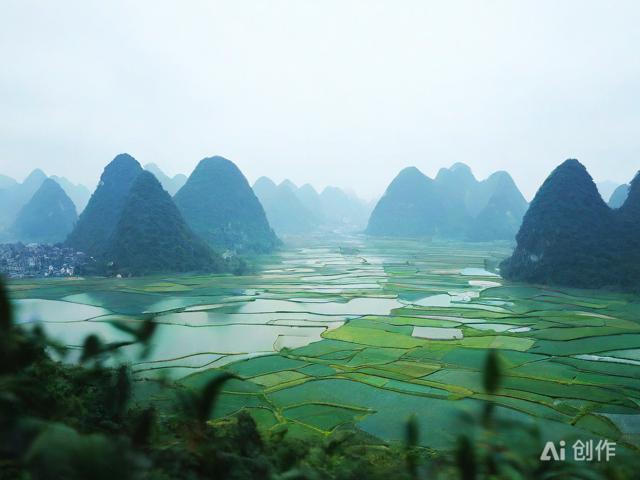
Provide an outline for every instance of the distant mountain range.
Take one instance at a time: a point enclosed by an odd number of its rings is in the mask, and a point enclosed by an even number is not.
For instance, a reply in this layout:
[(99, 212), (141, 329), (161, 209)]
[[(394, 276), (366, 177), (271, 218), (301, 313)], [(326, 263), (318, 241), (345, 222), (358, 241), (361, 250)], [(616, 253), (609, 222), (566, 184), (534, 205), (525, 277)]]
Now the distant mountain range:
[(320, 194), (321, 213), (327, 225), (345, 228), (346, 229), (354, 229), (359, 231), (365, 228), (373, 206), (369, 203), (359, 198), (353, 193), (334, 186), (326, 186)]
[(81, 184), (75, 184), (64, 177), (54, 176), (49, 177), (58, 183), (73, 202), (78, 213), (82, 212), (86, 206), (91, 196), (91, 191), (85, 186)]
[(309, 183), (299, 187), (289, 180), (285, 180), (278, 185), (267, 177), (261, 177), (253, 184), (253, 189), (265, 209), (269, 222), (279, 235), (296, 234), (304, 234), (323, 229), (339, 229), (357, 231), (364, 229), (370, 210), (369, 205), (355, 196), (337, 187), (328, 186), (320, 194)]
[(15, 186), (18, 182), (14, 179), (8, 176), (0, 174), (0, 189), (4, 189), (9, 188)]
[(467, 164), (457, 163), (450, 168), (442, 168), (433, 180), (414, 167), (405, 168), (397, 175), (375, 207), (368, 222), (366, 233), (375, 236), (418, 237), (432, 237), (475, 241), (510, 240), (514, 238), (528, 205), (525, 199), (507, 172), (496, 172), (483, 181), (477, 181)]
[(629, 186), (627, 198), (619, 208), (611, 209), (603, 200), (586, 168), (574, 158), (559, 165), (548, 177), (538, 191), (525, 216), (517, 236), (517, 246), (512, 256), (501, 264), (501, 274), (507, 279), (554, 285), (562, 285), (589, 288), (611, 287), (637, 290), (640, 285), (640, 175), (636, 176)]
[(221, 271), (226, 268), (224, 260), (199, 238), (186, 223), (169, 194), (151, 172), (143, 170), (140, 164), (128, 154), (120, 154), (105, 167), (97, 188), (65, 244), (94, 257), (95, 263), (87, 273), (135, 275), (165, 272), (206, 271)]
[[(41, 169), (34, 169), (21, 184), (14, 179), (5, 175), (0, 175), (0, 232), (4, 232), (4, 238), (8, 235), (7, 231), (12, 225), (16, 219), (21, 209), (25, 206), (48, 177)], [(81, 212), (85, 207), (90, 196), (90, 192), (85, 186), (78, 184), (74, 184), (64, 177), (51, 176), (50, 178), (58, 184), (73, 201), (76, 211)], [(13, 232), (11, 236), (14, 236), (16, 232)]]
[(614, 190), (609, 199), (608, 203), (609, 207), (616, 209), (621, 207), (625, 202), (627, 198), (629, 193), (630, 185), (624, 184), (619, 186)]
[(46, 178), (28, 202), (21, 209), (7, 234), (10, 240), (17, 240), (27, 243), (42, 243), (55, 244), (64, 241), (73, 228), (77, 218), (76, 208), (73, 202), (57, 182), (51, 178)]
[(164, 189), (168, 192), (170, 196), (174, 196), (181, 187), (185, 184), (187, 180), (187, 176), (183, 174), (178, 174), (173, 177), (170, 177), (163, 172), (155, 163), (150, 163), (145, 165), (144, 169), (152, 173), (161, 184)]
[(8, 186), (0, 191), (0, 229), (5, 229), (11, 226), (22, 207), (29, 201), (47, 177), (45, 173), (40, 169), (36, 169), (28, 175), (28, 177), (21, 183), (7, 181), (8, 177), (4, 177), (4, 181)]
[(269, 223), (279, 235), (308, 233), (314, 230), (320, 222), (320, 218), (301, 201), (296, 194), (297, 187), (290, 182), (283, 182), (277, 186), (271, 179), (262, 176), (253, 184), (253, 190), (260, 201), (266, 213)]
[[(170, 178), (152, 163), (145, 169), (129, 154), (118, 155), (105, 167), (95, 191), (86, 202), (86, 188), (59, 177), (49, 177), (37, 168), (22, 183), (0, 175), (0, 218), (4, 232), (1, 240), (46, 243), (63, 243), (94, 258), (97, 273), (145, 274), (158, 272), (219, 271), (244, 264), (237, 256), (272, 252), (281, 242), (274, 231), (282, 235), (341, 230), (359, 231), (366, 225), (366, 233), (374, 236), (425, 237), (478, 241), (517, 239), (517, 246), (511, 258), (502, 263), (501, 272), (508, 279), (570, 286), (636, 288), (640, 281), (640, 177), (615, 189), (607, 205), (585, 168), (576, 160), (568, 160), (556, 168), (541, 187), (530, 207), (507, 172), (497, 172), (479, 182), (468, 167), (460, 163), (441, 169), (433, 180), (414, 167), (404, 168), (391, 183), (369, 217), (369, 206), (352, 194), (336, 187), (326, 187), (320, 194), (309, 183), (299, 187), (288, 179), (278, 184), (263, 176), (251, 188), (237, 165), (220, 156), (203, 158), (188, 178), (181, 174)], [(84, 201), (86, 206), (78, 218), (76, 211)]]
[(605, 201), (609, 200), (613, 193), (620, 185), (619, 183), (609, 180), (604, 180), (596, 182), (596, 186), (601, 196)]
[[(4, 229), (1, 240), (46, 243), (61, 242), (94, 258), (95, 264), (91, 273), (143, 274), (164, 271), (186, 271), (190, 270), (219, 271), (227, 268), (238, 272), (245, 268), (245, 262), (236, 256), (235, 252), (246, 254), (271, 252), (280, 242), (268, 222), (262, 206), (242, 173), (235, 164), (221, 157), (213, 157), (202, 160), (189, 178), (183, 175), (168, 177), (154, 164), (148, 164), (145, 171), (131, 155), (121, 154), (106, 166), (95, 191), (88, 199), (84, 188), (59, 177), (48, 178), (41, 170), (35, 170), (22, 184), (6, 176), (0, 177), (0, 192)], [(78, 218), (71, 194), (79, 205), (87, 205)]]
[(596, 182), (596, 186), (603, 200), (612, 208), (618, 208), (623, 205), (627, 197), (629, 189), (629, 184), (622, 184), (608, 180), (604, 181)]

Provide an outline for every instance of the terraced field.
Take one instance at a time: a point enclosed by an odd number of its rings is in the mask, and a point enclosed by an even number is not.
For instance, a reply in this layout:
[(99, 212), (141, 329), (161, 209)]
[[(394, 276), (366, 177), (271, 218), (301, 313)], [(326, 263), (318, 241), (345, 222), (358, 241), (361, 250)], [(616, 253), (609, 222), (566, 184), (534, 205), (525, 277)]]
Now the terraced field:
[(490, 271), (510, 250), (505, 244), (428, 243), (348, 238), (308, 240), (305, 247), (290, 246), (279, 255), (264, 260), (257, 274), (241, 277), (228, 276), (16, 282), (10, 286), (24, 324), (39, 319), (50, 334), (77, 348), (89, 332), (97, 332), (105, 341), (126, 338), (126, 333), (113, 325), (138, 321), (154, 315), (161, 324), (150, 357), (140, 360), (134, 348), (125, 353), (139, 381), (139, 398), (160, 401), (167, 393), (152, 387), (159, 377), (169, 377), (185, 388), (201, 386), (222, 368), (236, 373), (241, 379), (229, 381), (213, 415), (217, 420), (247, 408), (263, 430), (288, 428), (289, 434), (304, 437), (325, 436), (337, 430), (356, 427), (370, 436), (371, 441), (402, 439), (404, 422), (413, 412), (417, 415), (422, 443), (435, 449), (447, 448), (459, 432), (467, 428), (464, 412), (474, 415), (485, 403), (481, 371), (488, 349), (499, 349), (506, 374), (495, 400), (499, 418), (541, 430), (540, 441), (607, 438), (634, 452), (640, 444), (640, 297), (599, 291), (560, 290), (506, 283)]

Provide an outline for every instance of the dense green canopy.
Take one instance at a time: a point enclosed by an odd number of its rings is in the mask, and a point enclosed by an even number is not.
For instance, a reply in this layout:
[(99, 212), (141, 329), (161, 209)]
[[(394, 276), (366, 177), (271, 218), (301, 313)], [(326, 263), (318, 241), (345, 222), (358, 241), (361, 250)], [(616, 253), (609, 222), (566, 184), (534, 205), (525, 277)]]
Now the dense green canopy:
[(142, 170), (133, 184), (124, 204), (120, 218), (107, 244), (104, 258), (116, 273), (138, 275), (163, 272), (209, 271), (222, 271), (225, 263), (220, 256), (216, 254), (199, 238), (191, 230), (186, 224), (171, 198), (152, 173)]
[(640, 280), (640, 266), (638, 245), (640, 220), (640, 181), (637, 176), (632, 183), (627, 201), (618, 211), (612, 210), (605, 204), (585, 167), (576, 160), (569, 159), (555, 169), (540, 188), (524, 218), (522, 226), (517, 236), (517, 246), (512, 257), (503, 262), (500, 270), (506, 278), (531, 282), (593, 288), (606, 287), (638, 288)]
[(186, 183), (177, 193), (173, 199), (190, 227), (202, 238), (215, 248), (222, 248), (246, 252), (262, 253), (271, 251), (280, 243), (269, 224), (263, 208), (244, 176), (235, 164), (222, 157), (217, 156), (203, 159), (192, 173)]
[(75, 228), (69, 236), (66, 243), (71, 246), (90, 255), (97, 257), (104, 253), (107, 241), (111, 236), (116, 226), (121, 214), (130, 189), (142, 169), (140, 165), (134, 158), (127, 154), (119, 154), (105, 168), (97, 188), (79, 219)]

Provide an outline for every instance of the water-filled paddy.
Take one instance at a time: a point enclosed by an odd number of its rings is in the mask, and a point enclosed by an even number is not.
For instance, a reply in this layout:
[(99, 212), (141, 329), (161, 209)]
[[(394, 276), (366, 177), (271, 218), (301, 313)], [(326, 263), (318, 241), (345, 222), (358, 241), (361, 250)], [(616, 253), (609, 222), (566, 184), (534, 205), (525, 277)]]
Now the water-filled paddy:
[[(302, 248), (289, 247), (264, 261), (255, 274), (244, 276), (174, 276), (133, 279), (48, 280), (16, 282), (11, 285), (20, 323), (42, 322), (47, 333), (76, 348), (90, 332), (108, 341), (120, 341), (127, 334), (112, 325), (115, 321), (133, 325), (151, 316), (160, 324), (148, 357), (138, 359), (139, 349), (125, 349), (123, 360), (130, 362), (141, 391), (146, 383), (164, 375), (188, 387), (198, 387), (224, 367), (242, 378), (228, 383), (213, 416), (217, 419), (246, 408), (264, 430), (288, 426), (292, 436), (323, 436), (344, 425), (357, 427), (383, 440), (401, 438), (404, 421), (414, 412), (419, 417), (422, 444), (444, 449), (458, 430), (461, 412), (478, 410), (485, 399), (480, 372), (488, 349), (500, 349), (505, 376), (497, 401), (501, 417), (539, 425), (550, 438), (607, 438), (629, 446), (638, 443), (640, 406), (640, 299), (631, 295), (508, 284), (487, 269), (509, 253), (509, 245), (436, 243), (349, 238), (311, 241)], [(154, 397), (137, 396), (153, 403)]]
[(427, 339), (441, 340), (452, 339), (459, 339), (464, 337), (461, 329), (457, 328), (435, 327), (415, 326), (412, 332), (412, 336), (415, 337)]

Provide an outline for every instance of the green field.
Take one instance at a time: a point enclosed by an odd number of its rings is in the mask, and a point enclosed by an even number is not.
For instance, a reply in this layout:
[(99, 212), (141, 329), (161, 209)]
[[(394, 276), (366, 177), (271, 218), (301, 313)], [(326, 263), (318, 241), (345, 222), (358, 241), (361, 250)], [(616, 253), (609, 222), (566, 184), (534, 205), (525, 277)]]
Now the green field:
[(228, 382), (212, 416), (215, 421), (247, 408), (263, 430), (288, 428), (289, 434), (303, 437), (326, 436), (340, 428), (356, 428), (370, 435), (371, 442), (402, 439), (404, 421), (414, 413), (420, 424), (421, 444), (436, 449), (447, 449), (456, 435), (466, 428), (462, 414), (478, 412), (487, 398), (482, 387), (482, 368), (488, 349), (499, 349), (505, 373), (496, 401), (498, 417), (540, 427), (542, 440), (607, 438), (634, 451), (640, 444), (640, 297), (621, 293), (548, 288), (507, 283), (488, 271), (511, 251), (507, 244), (467, 244), (374, 240), (355, 237), (339, 239), (313, 239), (301, 247), (292, 244), (276, 255), (262, 260), (255, 274), (244, 276), (187, 276), (116, 279), (16, 281), (9, 286), (22, 323), (41, 321), (49, 335), (77, 348), (88, 333), (97, 332), (104, 340), (119, 340), (126, 335), (113, 324), (139, 322), (153, 315), (160, 324), (150, 356), (140, 360), (136, 348), (124, 353), (136, 375), (138, 401), (161, 403), (167, 392), (153, 387), (160, 378), (176, 382), (176, 387), (197, 388), (222, 369), (234, 372), (240, 379)]

